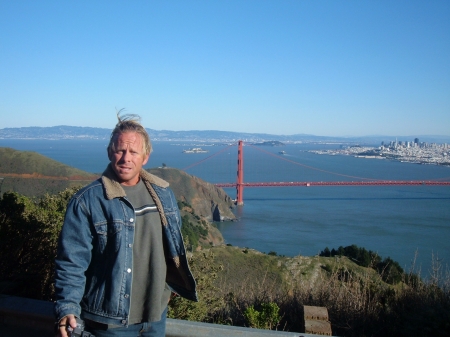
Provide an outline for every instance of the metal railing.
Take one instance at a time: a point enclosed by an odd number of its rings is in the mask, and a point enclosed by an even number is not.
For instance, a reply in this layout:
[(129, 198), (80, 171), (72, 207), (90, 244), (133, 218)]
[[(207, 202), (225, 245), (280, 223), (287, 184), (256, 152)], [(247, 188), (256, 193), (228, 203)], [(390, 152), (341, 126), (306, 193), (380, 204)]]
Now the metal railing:
[[(5, 337), (27, 336), (42, 337), (54, 336), (53, 326), (54, 328), (53, 303), (49, 302), (11, 296), (0, 295), (0, 336)], [(205, 337), (209, 336), (220, 337), (262, 337), (313, 337), (318, 335), (308, 334), (256, 329), (197, 322), (186, 321), (174, 319), (167, 319), (166, 334), (167, 337)]]

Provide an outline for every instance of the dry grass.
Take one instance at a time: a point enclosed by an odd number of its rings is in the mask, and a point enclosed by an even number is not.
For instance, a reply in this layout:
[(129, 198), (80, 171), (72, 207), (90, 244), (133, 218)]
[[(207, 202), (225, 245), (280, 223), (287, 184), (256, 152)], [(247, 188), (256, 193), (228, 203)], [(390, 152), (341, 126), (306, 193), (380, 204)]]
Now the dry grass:
[(253, 251), (235, 247), (214, 248), (215, 262), (224, 265), (224, 272), (219, 273), (215, 283), (217, 296), (225, 299), (223, 306), (210, 317), (210, 321), (223, 324), (246, 326), (244, 311), (251, 306), (257, 308), (264, 303), (276, 303), (280, 309), (281, 321), (276, 329), (281, 330), (302, 332), (303, 305), (327, 307), (334, 336), (450, 336), (450, 275), (438, 258), (433, 258), (433, 267), (429, 277), (425, 281), (418, 278), (415, 269), (404, 275), (404, 281), (394, 286), (386, 284), (373, 269), (358, 266), (346, 258), (306, 257), (287, 258), (270, 256)]

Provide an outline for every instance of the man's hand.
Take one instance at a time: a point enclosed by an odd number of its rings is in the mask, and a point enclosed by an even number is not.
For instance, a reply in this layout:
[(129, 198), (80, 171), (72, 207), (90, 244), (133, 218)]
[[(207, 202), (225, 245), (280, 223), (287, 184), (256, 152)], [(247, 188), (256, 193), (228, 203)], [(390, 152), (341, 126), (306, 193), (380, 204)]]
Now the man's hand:
[(75, 316), (71, 314), (70, 314), (66, 316), (65, 316), (59, 321), (58, 326), (57, 333), (57, 337), (68, 337), (67, 328), (70, 325), (74, 330), (77, 326)]

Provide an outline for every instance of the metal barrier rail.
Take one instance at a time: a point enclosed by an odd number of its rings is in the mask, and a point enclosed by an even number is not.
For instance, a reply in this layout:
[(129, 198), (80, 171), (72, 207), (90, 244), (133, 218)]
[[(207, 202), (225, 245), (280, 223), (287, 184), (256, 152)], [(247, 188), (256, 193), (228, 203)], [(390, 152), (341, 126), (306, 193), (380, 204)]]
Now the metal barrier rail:
[[(54, 336), (53, 326), (54, 328), (53, 303), (49, 302), (11, 296), (0, 295), (0, 337), (7, 337), (25, 336), (44, 337)], [(207, 337), (211, 336), (218, 337), (255, 337), (259, 336), (264, 337), (313, 337), (318, 335), (267, 330), (256, 329), (197, 322), (172, 319), (167, 319), (166, 334), (167, 337)]]

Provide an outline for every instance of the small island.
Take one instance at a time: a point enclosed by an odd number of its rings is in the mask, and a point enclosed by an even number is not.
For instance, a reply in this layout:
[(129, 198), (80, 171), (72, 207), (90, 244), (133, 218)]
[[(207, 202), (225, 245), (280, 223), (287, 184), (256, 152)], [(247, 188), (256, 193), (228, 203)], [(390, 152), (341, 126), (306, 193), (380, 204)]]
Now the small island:
[(191, 148), (187, 150), (184, 150), (181, 152), (186, 153), (207, 153), (208, 151), (201, 148)]

